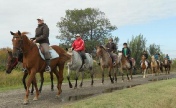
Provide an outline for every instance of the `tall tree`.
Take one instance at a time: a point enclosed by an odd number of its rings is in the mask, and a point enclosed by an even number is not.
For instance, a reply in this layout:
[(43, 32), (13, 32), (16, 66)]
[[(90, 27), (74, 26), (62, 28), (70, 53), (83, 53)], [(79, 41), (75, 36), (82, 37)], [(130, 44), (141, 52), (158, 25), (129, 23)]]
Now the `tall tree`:
[(139, 35), (135, 37), (133, 35), (131, 41), (128, 40), (128, 45), (131, 51), (131, 55), (136, 61), (138, 66), (141, 59), (141, 56), (143, 51), (146, 50), (146, 42), (147, 42), (146, 38), (144, 38), (142, 34)]
[(156, 54), (157, 53), (161, 53), (160, 46), (161, 45), (157, 45), (153, 43), (153, 44), (150, 45), (148, 49), (149, 53), (151, 56)]
[(77, 10), (79, 9), (70, 10), (66, 10), (66, 13), (65, 17), (62, 17), (60, 22), (57, 23), (57, 27), (59, 28), (60, 35), (56, 37), (65, 43), (62, 44), (68, 45), (71, 43), (72, 43), (74, 36), (78, 33), (82, 35), (82, 37), (86, 42), (86, 48), (91, 50), (91, 49), (95, 47), (95, 45), (99, 43), (103, 43), (105, 38), (112, 36), (111, 32), (117, 29), (117, 27), (111, 24), (109, 20), (105, 15), (106, 14), (98, 9), (90, 8), (85, 8), (87, 9), (83, 9)]

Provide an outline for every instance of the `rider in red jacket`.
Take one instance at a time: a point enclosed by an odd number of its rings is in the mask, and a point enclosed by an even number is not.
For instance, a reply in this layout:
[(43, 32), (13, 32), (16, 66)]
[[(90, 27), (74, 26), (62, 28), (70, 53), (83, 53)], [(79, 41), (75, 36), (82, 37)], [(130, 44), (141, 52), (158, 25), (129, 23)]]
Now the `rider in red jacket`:
[(72, 45), (72, 49), (76, 51), (80, 54), (82, 58), (82, 62), (84, 62), (82, 64), (86, 63), (84, 61), (85, 58), (86, 60), (85, 51), (85, 46), (84, 41), (81, 37), (80, 34), (77, 34), (76, 36), (76, 40), (74, 41)]
[(76, 35), (76, 40), (73, 42), (72, 47), (74, 50), (78, 52), (85, 51), (85, 47), (84, 42), (79, 34)]

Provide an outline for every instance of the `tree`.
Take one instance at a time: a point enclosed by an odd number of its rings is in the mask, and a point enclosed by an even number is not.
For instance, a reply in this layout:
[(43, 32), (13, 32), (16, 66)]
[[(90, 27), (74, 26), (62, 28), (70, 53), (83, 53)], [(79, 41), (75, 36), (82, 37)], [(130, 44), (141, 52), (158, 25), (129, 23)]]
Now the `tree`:
[(63, 42), (65, 42), (62, 44), (69, 46), (69, 44), (73, 42), (73, 40), (74, 36), (78, 33), (80, 33), (83, 39), (85, 40), (86, 44), (86, 48), (89, 50), (95, 48), (96, 44), (100, 43), (104, 43), (105, 38), (110, 37), (112, 36), (111, 32), (117, 29), (117, 27), (112, 25), (111, 24), (108, 18), (106, 17), (104, 12), (102, 12), (98, 9), (90, 8), (85, 8), (87, 9), (82, 10), (84, 9), (77, 10), (79, 9), (70, 10), (66, 10), (66, 14), (65, 17), (62, 17), (60, 22), (57, 23), (57, 27), (59, 28), (60, 35), (56, 37), (59, 39)]
[(146, 42), (147, 42), (146, 38), (142, 37), (144, 36), (140, 34), (141, 35), (136, 36), (135, 38), (133, 35), (131, 41), (127, 40), (129, 41), (127, 42), (129, 47), (131, 51), (131, 56), (134, 57), (134, 58), (139, 66), (138, 62), (139, 63), (141, 59), (141, 56), (144, 50), (146, 50)]
[(150, 57), (154, 55), (159, 53), (160, 55), (160, 60), (164, 60), (165, 55), (163, 53), (160, 48), (160, 45), (157, 45), (153, 43), (153, 44), (150, 45), (148, 49), (149, 55), (150, 53)]
[(153, 44), (150, 45), (148, 49), (150, 56), (155, 55), (157, 53), (161, 53), (160, 46), (153, 43)]

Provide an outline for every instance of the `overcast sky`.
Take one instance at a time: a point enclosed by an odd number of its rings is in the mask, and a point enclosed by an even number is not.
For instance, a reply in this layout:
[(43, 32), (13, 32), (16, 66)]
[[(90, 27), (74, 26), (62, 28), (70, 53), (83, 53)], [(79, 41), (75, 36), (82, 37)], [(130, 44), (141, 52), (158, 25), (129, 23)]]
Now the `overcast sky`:
[(114, 31), (112, 35), (119, 36), (120, 40), (119, 47), (121, 49), (121, 45), (133, 36), (136, 36), (142, 33), (147, 40), (147, 45), (154, 43), (160, 45), (163, 52), (169, 54), (172, 58), (176, 58), (176, 36), (175, 38), (176, 32), (176, 0), (0, 0), (0, 36), (1, 38), (0, 47), (12, 47), (11, 40), (11, 36), (9, 31), (13, 31), (15, 32), (18, 30), (23, 31), (27, 31), (31, 33), (28, 37), (33, 37), (35, 33), (34, 33), (36, 26), (37, 28), (37, 23), (36, 19), (38, 16), (42, 16), (50, 29), (50, 43), (59, 45), (59, 41), (54, 37), (59, 34), (58, 29), (55, 24), (60, 20), (60, 18), (65, 16), (65, 11), (68, 9), (83, 9), (91, 7), (92, 8), (98, 8), (105, 13), (113, 25), (116, 25), (118, 28), (118, 30)]

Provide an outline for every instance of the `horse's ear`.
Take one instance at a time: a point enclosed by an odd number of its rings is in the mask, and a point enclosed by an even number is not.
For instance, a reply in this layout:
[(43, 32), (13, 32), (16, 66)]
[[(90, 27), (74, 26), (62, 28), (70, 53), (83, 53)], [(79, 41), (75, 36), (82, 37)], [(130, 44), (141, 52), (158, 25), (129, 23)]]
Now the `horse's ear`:
[(16, 34), (14, 33), (11, 31), (10, 30), (11, 35), (12, 35)]
[(18, 29), (18, 35), (20, 35), (21, 37), (21, 33)]

